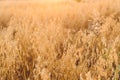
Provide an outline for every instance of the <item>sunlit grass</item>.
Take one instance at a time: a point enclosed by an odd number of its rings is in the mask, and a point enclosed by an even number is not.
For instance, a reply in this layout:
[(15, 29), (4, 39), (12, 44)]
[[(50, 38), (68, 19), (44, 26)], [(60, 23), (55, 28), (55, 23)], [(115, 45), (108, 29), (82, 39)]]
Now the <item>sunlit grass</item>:
[(120, 32), (120, 9), (119, 0), (47, 0), (11, 1), (0, 1), (0, 80), (119, 80), (120, 78)]

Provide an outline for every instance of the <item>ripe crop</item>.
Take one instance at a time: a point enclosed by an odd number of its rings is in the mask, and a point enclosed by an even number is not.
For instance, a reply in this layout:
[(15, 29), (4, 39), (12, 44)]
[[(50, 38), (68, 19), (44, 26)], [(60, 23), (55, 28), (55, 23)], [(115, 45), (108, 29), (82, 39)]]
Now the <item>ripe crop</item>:
[(67, 1), (68, 0), (58, 0), (50, 1), (44, 0), (46, 1), (0, 1), (0, 80), (120, 80), (120, 0), (74, 0), (76, 1), (71, 0)]

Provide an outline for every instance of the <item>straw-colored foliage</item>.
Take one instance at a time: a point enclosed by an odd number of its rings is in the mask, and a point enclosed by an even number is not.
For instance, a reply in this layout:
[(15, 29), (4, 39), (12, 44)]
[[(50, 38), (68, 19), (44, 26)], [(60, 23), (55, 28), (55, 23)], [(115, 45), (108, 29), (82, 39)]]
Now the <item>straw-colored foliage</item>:
[(73, 0), (65, 1), (60, 1), (58, 2), (54, 0), (53, 2), (41, 1), (14, 1), (1, 1), (0, 4), (0, 80), (120, 80), (120, 0), (83, 0), (71, 1)]

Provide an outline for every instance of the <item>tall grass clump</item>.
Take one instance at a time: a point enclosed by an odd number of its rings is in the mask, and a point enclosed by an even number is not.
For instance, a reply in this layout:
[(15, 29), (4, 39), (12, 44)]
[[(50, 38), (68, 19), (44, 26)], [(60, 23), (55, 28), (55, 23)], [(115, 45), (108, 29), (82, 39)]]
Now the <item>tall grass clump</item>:
[(30, 1), (0, 1), (0, 80), (120, 80), (120, 9), (119, 0), (81, 0), (78, 2), (72, 0), (68, 1), (64, 1), (54, 2)]

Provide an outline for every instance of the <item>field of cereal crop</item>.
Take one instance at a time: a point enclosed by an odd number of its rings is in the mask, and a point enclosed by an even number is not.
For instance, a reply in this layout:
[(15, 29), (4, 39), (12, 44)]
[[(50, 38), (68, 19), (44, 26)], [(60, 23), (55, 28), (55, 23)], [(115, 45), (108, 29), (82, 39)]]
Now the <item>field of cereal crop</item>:
[(14, 0), (1, 0), (0, 3), (0, 80), (120, 80), (120, 0), (42, 0), (24, 0), (20, 1)]

